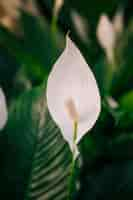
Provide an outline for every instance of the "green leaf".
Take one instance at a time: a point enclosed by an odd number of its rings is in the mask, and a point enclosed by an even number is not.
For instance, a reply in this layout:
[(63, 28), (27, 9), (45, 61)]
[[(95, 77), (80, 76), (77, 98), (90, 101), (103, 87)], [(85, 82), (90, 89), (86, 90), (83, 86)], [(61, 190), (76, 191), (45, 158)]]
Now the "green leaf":
[(116, 132), (116, 136), (112, 139), (113, 140), (109, 142), (107, 156), (113, 158), (111, 159), (124, 160), (133, 159), (133, 132), (124, 132), (126, 133), (122, 133), (118, 135), (117, 134)]
[(23, 40), (19, 38), (12, 33), (8, 30), (5, 28), (1, 26), (0, 27), (0, 40), (1, 46), (2, 46), (7, 49), (9, 50), (7, 51), (9, 51), (11, 55), (15, 57), (20, 64), (21, 62), (21, 64), (25, 62), (29, 64), (33, 62), (32, 61), (31, 58), (27, 55), (27, 51), (26, 53), (23, 45)]
[(123, 108), (124, 109), (127, 111), (128, 111), (133, 113), (133, 90), (129, 92), (124, 95), (120, 98), (120, 104)]
[(7, 51), (7, 49), (1, 47), (1, 44), (0, 47), (0, 85), (4, 90), (5, 94), (6, 92), (6, 97), (9, 97), (11, 95), (12, 87), (14, 79), (15, 76), (17, 71), (19, 70), (20, 66), (17, 62), (15, 58), (14, 57), (10, 55), (9, 51)]
[(20, 199), (46, 199), (44, 200), (55, 199), (62, 200), (67, 198), (68, 188), (68, 182), (71, 158), (71, 153), (59, 130), (50, 117), (46, 107), (45, 94), (45, 90), (42, 86), (42, 88), (37, 88), (25, 93), (15, 102), (11, 109), (9, 116), (9, 120), (5, 129), (3, 133), (1, 133), (0, 148), (1, 158), (2, 164), (0, 167), (0, 192), (1, 196), (4, 192), (4, 199), (12, 199), (16, 200)]
[(44, 19), (38, 16), (32, 16), (25, 12), (22, 12), (20, 27), (23, 32), (22, 36), (17, 36), (14, 34), (10, 32), (5, 28), (4, 27), (0, 27), (0, 41), (1, 45), (9, 50), (10, 54), (14, 56), (21, 65), (23, 65), (26, 72), (32, 81), (36, 83), (36, 85), (40, 84), (48, 75), (49, 71), (50, 71), (52, 66), (60, 54), (64, 46), (64, 40), (61, 33), (57, 32), (55, 38), (52, 34), (50, 27)]
[[(24, 42), (23, 44), (29, 56), (33, 62), (31, 67), (27, 66), (25, 66), (25, 68), (30, 77), (32, 77), (33, 81), (37, 81), (34, 79), (38, 79), (41, 81), (45, 80), (44, 79), (44, 74), (46, 78), (52, 66), (60, 54), (62, 49), (64, 46), (64, 40), (62, 36), (59, 32), (56, 33), (56, 37), (53, 36), (50, 25), (48, 25), (45, 19), (41, 17), (37, 16), (32, 16), (25, 12), (22, 12), (21, 21), (21, 26), (23, 30), (24, 34)], [(34, 60), (38, 62), (38, 65), (34, 64)]]
[(23, 28), (24, 34), (24, 45), (27, 50), (29, 50), (30, 54), (33, 58), (34, 59), (36, 58), (41, 63), (43, 67), (47, 69), (48, 68), (54, 63), (59, 52), (59, 50), (56, 44), (51, 31), (50, 26), (49, 27), (45, 20), (40, 17), (34, 16), (32, 16), (27, 13), (23, 12), (21, 18), (22, 30)]
[(96, 199), (100, 200), (100, 199), (104, 200), (108, 199), (109, 200), (125, 199), (130, 200), (132, 196), (133, 186), (133, 172), (132, 174), (133, 166), (133, 162), (132, 160), (126, 161), (107, 162), (106, 163), (104, 159), (102, 163), (102, 160), (101, 163), (96, 163), (96, 165), (92, 167), (90, 171), (86, 173), (83, 180), (83, 184), (82, 189), (80, 193), (79, 199), (89, 200), (96, 200)]

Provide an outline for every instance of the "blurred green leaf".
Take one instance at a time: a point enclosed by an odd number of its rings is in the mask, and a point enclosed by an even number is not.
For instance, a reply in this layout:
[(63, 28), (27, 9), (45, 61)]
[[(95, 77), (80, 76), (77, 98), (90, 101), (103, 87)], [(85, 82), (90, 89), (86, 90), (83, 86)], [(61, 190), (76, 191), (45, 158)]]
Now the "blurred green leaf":
[[(101, 200), (99, 199), (105, 200), (107, 199), (112, 200), (117, 199), (115, 200), (121, 199), (125, 199), (129, 200), (132, 198), (133, 192), (133, 177), (132, 173), (133, 167), (133, 162), (132, 160), (126, 161), (107, 162), (104, 160), (97, 166), (92, 166), (94, 167), (90, 169), (90, 172), (85, 172), (88, 173), (84, 177), (84, 179), (82, 189), (80, 195), (78, 199), (82, 199), (87, 200), (87, 199), (96, 200), (96, 199)], [(98, 164), (97, 162), (96, 165)]]
[(110, 142), (108, 148), (107, 156), (110, 157), (115, 160), (124, 160), (133, 159), (133, 132), (127, 132), (123, 133), (123, 132), (120, 134), (116, 134), (116, 135)]
[[(40, 17), (38, 17), (32, 16), (24, 12), (22, 12), (21, 21), (22, 28), (24, 32), (24, 42), (23, 44), (29, 55), (27, 56), (31, 57), (31, 60), (33, 60), (33, 63), (31, 67), (26, 66), (26, 70), (31, 76), (35, 76), (33, 78), (37, 77), (41, 80), (44, 80), (44, 76), (48, 75), (49, 71), (50, 71), (52, 66), (61, 52), (61, 48), (64, 43), (64, 39), (63, 38), (59, 32), (54, 35), (56, 36), (53, 35), (51, 31), (51, 27), (47, 24), (45, 20)], [(38, 61), (39, 65), (34, 64), (34, 61)]]
[(16, 72), (19, 70), (20, 66), (18, 62), (16, 61), (15, 57), (11, 56), (8, 50), (4, 48), (0, 45), (0, 87), (2, 87), (3, 88), (5, 93), (6, 93), (6, 97), (8, 97), (8, 99), (11, 95), (12, 97), (12, 92), (13, 82), (16, 75)]
[(124, 109), (129, 112), (133, 113), (133, 90), (129, 92), (124, 95), (120, 98), (120, 104), (122, 107)]
[(46, 107), (45, 96), (45, 88), (37, 88), (25, 93), (14, 102), (9, 115), (9, 119), (6, 127), (4, 131), (0, 136), (0, 152), (2, 165), (0, 167), (0, 195), (4, 194), (4, 199), (30, 199), (66, 199), (68, 192), (67, 190), (69, 174), (69, 168), (71, 160), (71, 155), (70, 151), (59, 130), (51, 119), (49, 115)]
[(30, 78), (33, 82), (41, 83), (44, 79), (45, 77), (46, 79), (51, 68), (58, 56), (59, 56), (64, 45), (64, 40), (60, 33), (56, 33), (57, 37), (53, 36), (51, 32), (50, 26), (40, 17), (30, 15), (26, 12), (22, 12), (21, 23), (21, 28), (23, 32), (23, 36), (16, 36), (5, 28), (4, 27), (0, 27), (0, 43), (1, 43), (3, 47), (7, 48), (9, 50), (10, 54), (17, 58), (18, 62), (22, 65), (23, 65)]

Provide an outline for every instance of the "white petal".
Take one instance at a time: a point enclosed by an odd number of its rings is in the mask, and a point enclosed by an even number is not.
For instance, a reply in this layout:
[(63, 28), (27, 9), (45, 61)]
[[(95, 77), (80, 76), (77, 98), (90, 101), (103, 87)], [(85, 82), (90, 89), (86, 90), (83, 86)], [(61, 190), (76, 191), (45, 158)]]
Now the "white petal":
[(1, 88), (0, 89), (0, 129), (2, 129), (5, 125), (7, 121), (8, 115), (7, 107), (6, 102), (5, 96)]
[(109, 59), (112, 59), (112, 56), (115, 45), (116, 35), (113, 25), (110, 21), (106, 15), (102, 15), (100, 18), (100, 19), (97, 29), (97, 37), (101, 46), (103, 47), (101, 48), (104, 48), (106, 52)]
[(99, 115), (100, 111), (100, 97), (99, 92), (96, 81), (92, 72), (78, 49), (72, 41), (67, 37), (67, 43), (66, 47), (64, 51), (55, 64), (52, 71), (49, 76), (47, 86), (47, 102), (49, 110), (54, 120), (60, 128), (65, 139), (69, 144), (72, 150), (73, 146), (73, 122), (67, 111), (66, 106), (66, 102), (71, 99), (75, 106), (76, 111), (79, 117), (78, 126), (78, 130), (76, 143), (78, 143), (85, 133), (93, 127)]
[(123, 11), (122, 10), (118, 10), (113, 20), (113, 24), (115, 32), (119, 34), (120, 33), (123, 31), (124, 23), (123, 15)]

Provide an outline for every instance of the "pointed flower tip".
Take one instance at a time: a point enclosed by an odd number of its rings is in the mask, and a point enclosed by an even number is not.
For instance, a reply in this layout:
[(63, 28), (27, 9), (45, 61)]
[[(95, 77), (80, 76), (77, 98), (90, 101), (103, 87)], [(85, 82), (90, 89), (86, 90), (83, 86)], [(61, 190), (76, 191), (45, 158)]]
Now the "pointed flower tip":
[(109, 19), (107, 15), (106, 14), (102, 14), (99, 20), (98, 27), (97, 26), (97, 31), (101, 32), (100, 31), (102, 32), (103, 31), (108, 31), (109, 28), (113, 29), (112, 28), (112, 24)]
[(6, 102), (5, 96), (2, 89), (0, 87), (0, 130), (3, 129), (6, 123), (8, 118), (8, 114)]
[(67, 42), (66, 47), (64, 51), (55, 64), (48, 78), (46, 94), (47, 94), (47, 102), (48, 108), (52, 117), (61, 130), (64, 138), (69, 144), (71, 149), (73, 143), (74, 133), (74, 123), (77, 122), (76, 145), (78, 144), (80, 140), (87, 132), (89, 130), (93, 127), (99, 115), (101, 107), (101, 103), (100, 96), (97, 84), (94, 76), (92, 72), (79, 50), (67, 35)]
[(66, 36), (66, 49), (68, 49), (72, 47), (73, 43), (69, 36), (70, 32), (69, 30)]
[(101, 15), (101, 20), (100, 18), (101, 22), (107, 23), (110, 23), (109, 17), (104, 13)]

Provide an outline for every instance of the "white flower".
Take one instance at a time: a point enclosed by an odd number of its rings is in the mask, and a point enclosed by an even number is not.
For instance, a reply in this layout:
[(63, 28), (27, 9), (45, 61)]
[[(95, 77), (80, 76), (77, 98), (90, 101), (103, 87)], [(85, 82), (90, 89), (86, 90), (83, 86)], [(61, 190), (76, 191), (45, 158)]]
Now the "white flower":
[(115, 31), (113, 25), (110, 21), (106, 15), (102, 15), (100, 18), (100, 19), (97, 29), (97, 37), (101, 46), (104, 48), (107, 55), (107, 57), (109, 60), (110, 62), (113, 58), (113, 52), (115, 45), (116, 38)]
[(120, 34), (123, 30), (124, 24), (123, 15), (123, 11), (122, 10), (118, 10), (116, 13), (116, 14), (113, 19), (113, 23), (114, 29), (116, 33), (116, 34)]
[[(77, 145), (81, 139), (94, 125), (99, 115), (101, 107), (100, 101), (100, 97), (99, 92), (95, 78), (91, 70), (84, 59), (80, 52), (73, 42), (67, 36), (67, 44), (65, 50), (56, 62), (54, 66), (52, 71), (49, 76), (47, 86), (47, 100), (48, 108), (53, 118), (56, 123), (60, 128), (64, 138), (69, 144), (72, 151), (76, 148), (75, 157), (77, 156)], [(73, 134), (76, 132), (76, 135)]]
[(117, 38), (122, 31), (123, 29), (123, 12), (119, 10), (118, 10), (113, 20), (113, 22), (110, 21), (108, 17), (104, 13), (100, 18), (99, 23), (98, 25), (96, 34), (98, 39), (101, 46), (105, 51), (108, 59), (111, 63), (112, 62), (114, 58), (114, 51), (115, 45)]
[(7, 108), (5, 96), (1, 88), (0, 89), (0, 129), (2, 129), (5, 125), (7, 121), (8, 117), (8, 113)]

